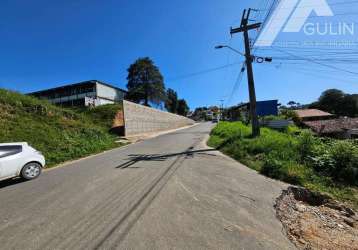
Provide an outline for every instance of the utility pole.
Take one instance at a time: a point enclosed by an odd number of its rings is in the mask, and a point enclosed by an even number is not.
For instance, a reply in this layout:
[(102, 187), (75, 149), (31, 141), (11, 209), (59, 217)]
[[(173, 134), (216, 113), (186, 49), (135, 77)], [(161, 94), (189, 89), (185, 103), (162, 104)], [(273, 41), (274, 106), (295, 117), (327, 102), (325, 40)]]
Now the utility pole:
[(223, 115), (224, 111), (224, 101), (226, 100), (220, 100), (221, 104), (220, 109), (220, 120), (223, 120), (223, 117), (224, 113)]
[(260, 135), (260, 128), (258, 118), (256, 111), (256, 97), (254, 81), (253, 68), (252, 66), (253, 58), (251, 55), (250, 41), (248, 31), (254, 29), (258, 29), (261, 25), (261, 23), (248, 24), (250, 15), (252, 9), (250, 8), (248, 11), (245, 9), (242, 16), (241, 24), (239, 28), (231, 28), (230, 34), (240, 33), (242, 32), (244, 36), (245, 50), (245, 54), (247, 70), (248, 85), (249, 89), (250, 105), (250, 112), (252, 123), (252, 134), (254, 138)]

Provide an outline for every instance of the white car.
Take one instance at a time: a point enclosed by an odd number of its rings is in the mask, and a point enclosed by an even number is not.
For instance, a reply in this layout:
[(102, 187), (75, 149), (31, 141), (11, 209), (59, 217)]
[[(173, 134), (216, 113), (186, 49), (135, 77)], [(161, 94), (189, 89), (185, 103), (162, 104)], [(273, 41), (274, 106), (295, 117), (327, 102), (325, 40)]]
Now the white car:
[(0, 180), (9, 179), (15, 177), (21, 177), (27, 180), (31, 180), (36, 178), (42, 173), (42, 169), (45, 165), (45, 157), (41, 153), (30, 146), (25, 141), (20, 143), (0, 143)]

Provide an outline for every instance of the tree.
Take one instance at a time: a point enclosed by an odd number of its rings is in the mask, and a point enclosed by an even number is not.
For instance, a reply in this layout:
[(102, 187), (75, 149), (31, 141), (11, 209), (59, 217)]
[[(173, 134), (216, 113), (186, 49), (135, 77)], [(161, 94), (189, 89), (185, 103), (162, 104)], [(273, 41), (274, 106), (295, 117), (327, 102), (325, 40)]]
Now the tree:
[(336, 89), (330, 89), (323, 92), (318, 101), (311, 104), (310, 107), (320, 109), (327, 112), (338, 115), (343, 116), (347, 116), (354, 117), (358, 116), (358, 95), (354, 94), (353, 95), (347, 94), (340, 90)]
[(188, 113), (189, 112), (189, 108), (186, 101), (184, 99), (180, 99), (179, 101), (178, 99), (178, 103), (177, 114), (184, 116), (186, 116)]
[(344, 112), (342, 112), (342, 115), (352, 117), (357, 117), (358, 115), (358, 95), (347, 95), (349, 94), (345, 95), (343, 102)]
[(177, 113), (178, 107), (178, 97), (177, 92), (170, 88), (168, 89), (167, 89), (165, 105), (165, 107), (169, 112), (173, 113)]
[(290, 101), (286, 104), (289, 106), (291, 107), (289, 108), (293, 108), (298, 104), (294, 101)]
[(151, 102), (158, 105), (165, 100), (165, 88), (164, 81), (163, 77), (158, 68), (150, 58), (146, 57), (144, 58), (140, 58), (137, 60), (129, 67), (127, 81), (128, 79), (127, 89), (128, 87), (128, 93), (127, 98), (132, 101), (139, 103), (144, 103), (144, 105), (149, 106), (150, 101)]
[(193, 118), (196, 120), (206, 120), (206, 115), (208, 108), (206, 107), (199, 107), (197, 108), (196, 108), (193, 114)]
[(345, 95), (343, 91), (335, 89), (330, 89), (325, 91), (321, 94), (321, 95), (318, 101), (318, 104), (320, 108), (328, 112), (335, 114), (341, 114), (340, 110), (342, 109), (342, 106)]

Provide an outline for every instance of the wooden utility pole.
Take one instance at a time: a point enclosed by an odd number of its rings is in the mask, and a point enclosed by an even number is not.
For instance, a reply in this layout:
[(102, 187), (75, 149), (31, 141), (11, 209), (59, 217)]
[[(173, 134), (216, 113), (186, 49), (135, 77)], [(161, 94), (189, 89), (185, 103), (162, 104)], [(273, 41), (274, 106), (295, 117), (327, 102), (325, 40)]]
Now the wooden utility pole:
[(220, 109), (220, 120), (223, 121), (224, 119), (224, 100), (220, 100), (221, 104)]
[(245, 8), (242, 17), (241, 24), (239, 28), (231, 28), (230, 35), (243, 32), (244, 38), (245, 48), (245, 52), (247, 71), (248, 84), (250, 101), (250, 112), (252, 123), (252, 134), (254, 138), (260, 135), (260, 128), (258, 118), (256, 111), (256, 95), (255, 90), (253, 70), (252, 66), (253, 58), (251, 54), (251, 50), (249, 36), (248, 31), (254, 29), (258, 29), (261, 25), (261, 23), (248, 24), (251, 11), (251, 8), (247, 12)]

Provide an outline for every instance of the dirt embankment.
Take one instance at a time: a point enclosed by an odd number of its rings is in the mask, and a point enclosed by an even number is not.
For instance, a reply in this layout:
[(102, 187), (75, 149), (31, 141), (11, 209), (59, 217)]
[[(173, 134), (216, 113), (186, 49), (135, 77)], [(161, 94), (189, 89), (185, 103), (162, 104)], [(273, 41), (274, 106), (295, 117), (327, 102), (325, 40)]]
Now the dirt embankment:
[(277, 215), (283, 225), (290, 240), (300, 249), (319, 249), (346, 250), (351, 249), (358, 250), (358, 216), (357, 212), (336, 201), (332, 200), (328, 197), (312, 193), (305, 189), (293, 187), (288, 188), (277, 200), (276, 207)]

